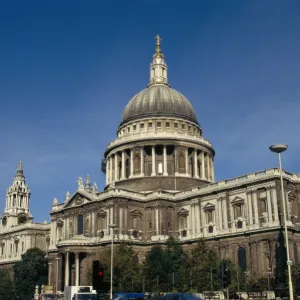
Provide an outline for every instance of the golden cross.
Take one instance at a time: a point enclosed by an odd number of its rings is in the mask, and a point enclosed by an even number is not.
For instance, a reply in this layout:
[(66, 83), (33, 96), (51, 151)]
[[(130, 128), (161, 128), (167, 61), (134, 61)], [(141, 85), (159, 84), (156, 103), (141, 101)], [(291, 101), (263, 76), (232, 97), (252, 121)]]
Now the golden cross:
[(160, 45), (160, 41), (162, 40), (159, 35), (157, 35), (155, 36), (156, 42), (157, 43), (155, 44)]

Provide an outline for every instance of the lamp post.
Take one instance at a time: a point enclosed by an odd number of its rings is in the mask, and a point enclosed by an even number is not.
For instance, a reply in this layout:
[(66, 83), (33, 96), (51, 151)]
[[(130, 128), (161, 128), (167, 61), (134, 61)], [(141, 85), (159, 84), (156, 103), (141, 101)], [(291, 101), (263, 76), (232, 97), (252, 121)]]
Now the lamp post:
[(268, 272), (268, 290), (271, 291), (270, 277), (272, 273), (272, 270), (269, 266), (268, 270), (267, 274)]
[(116, 226), (116, 224), (109, 224), (109, 228), (113, 229), (112, 230), (111, 245), (111, 270), (110, 287), (110, 300), (114, 299), (113, 298), (113, 248), (114, 242), (113, 244), (114, 240), (114, 229)]
[(294, 300), (293, 293), (293, 288), (291, 274), (291, 268), (292, 262), (290, 259), (289, 250), (288, 233), (287, 229), (286, 212), (286, 203), (285, 199), (283, 182), (282, 169), (281, 157), (281, 153), (287, 150), (288, 146), (283, 144), (277, 144), (269, 147), (270, 150), (278, 154), (280, 176), (282, 197), (283, 215), (284, 224), (285, 236), (286, 252), (287, 258), (288, 274), (289, 292), (289, 296), (290, 300)]
[(48, 265), (48, 285), (51, 286), (51, 276), (52, 270), (51, 269), (52, 263), (49, 262)]
[(56, 265), (56, 293), (57, 295), (58, 287), (58, 272), (59, 262), (60, 258), (58, 256), (56, 259), (57, 264)]

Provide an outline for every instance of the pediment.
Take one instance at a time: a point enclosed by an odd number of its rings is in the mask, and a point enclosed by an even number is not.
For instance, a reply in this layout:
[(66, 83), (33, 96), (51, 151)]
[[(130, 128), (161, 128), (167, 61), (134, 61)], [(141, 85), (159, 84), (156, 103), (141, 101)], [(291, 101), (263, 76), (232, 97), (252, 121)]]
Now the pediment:
[(244, 199), (237, 196), (237, 197), (234, 198), (231, 202), (231, 204), (243, 204), (244, 203)]
[(215, 205), (209, 202), (202, 208), (205, 210), (214, 210), (215, 209)]
[(61, 218), (57, 220), (57, 226), (62, 227), (64, 223), (62, 219)]
[(106, 217), (107, 214), (105, 210), (104, 209), (100, 209), (97, 213), (97, 216), (104, 217)]
[(78, 206), (89, 202), (93, 200), (91, 199), (85, 195), (81, 194), (80, 192), (76, 192), (69, 200), (65, 205), (65, 207)]
[(288, 194), (288, 199), (289, 201), (293, 201), (296, 200), (296, 195), (291, 191), (289, 191)]
[(186, 208), (181, 208), (177, 213), (177, 215), (187, 216), (189, 214), (188, 210), (184, 209)]
[(133, 215), (141, 216), (142, 215), (141, 211), (138, 210), (138, 209), (134, 209), (130, 211), (130, 214)]

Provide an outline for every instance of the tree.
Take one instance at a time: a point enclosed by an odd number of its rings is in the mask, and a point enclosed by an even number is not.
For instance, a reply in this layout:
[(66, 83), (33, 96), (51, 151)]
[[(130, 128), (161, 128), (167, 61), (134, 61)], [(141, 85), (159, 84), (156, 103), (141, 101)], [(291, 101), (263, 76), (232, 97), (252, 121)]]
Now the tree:
[(22, 260), (18, 262), (14, 265), (15, 284), (16, 290), (16, 294), (20, 300), (32, 300), (34, 293), (35, 286), (45, 284), (47, 283), (48, 265), (46, 253), (38, 248), (33, 248), (26, 251), (26, 253), (22, 255)]
[(186, 285), (188, 280), (187, 278), (188, 276), (186, 270), (188, 267), (188, 255), (184, 251), (179, 241), (173, 237), (170, 237), (166, 242), (167, 247), (165, 251), (167, 255), (167, 260), (170, 264), (170, 268), (168, 274), (170, 286), (172, 286), (172, 290), (177, 291), (181, 291), (186, 289)]
[(155, 291), (159, 291), (163, 290), (164, 291), (168, 290), (168, 286), (170, 285), (170, 270), (172, 270), (172, 262), (167, 252), (163, 250), (161, 246), (153, 246), (146, 256), (144, 264), (144, 270), (146, 281), (146, 285), (148, 290)]
[[(133, 250), (131, 246), (127, 244), (122, 242), (114, 247), (113, 277), (113, 281), (114, 285), (113, 287), (114, 291), (125, 292), (138, 291), (142, 290), (142, 281), (141, 268), (142, 266), (138, 263), (138, 259), (136, 254)], [(111, 262), (111, 249), (108, 249), (98, 254), (98, 258), (101, 264), (104, 269), (104, 281), (109, 282), (110, 280), (111, 270), (110, 266)]]
[(190, 287), (194, 290), (201, 292), (218, 290), (220, 287), (220, 262), (215, 252), (211, 251), (206, 244), (204, 239), (201, 239), (197, 244), (192, 250), (189, 262), (190, 268), (190, 273), (191, 282)]
[(15, 289), (12, 281), (10, 280), (8, 271), (4, 269), (0, 269), (0, 299), (3, 300), (14, 300), (15, 298)]

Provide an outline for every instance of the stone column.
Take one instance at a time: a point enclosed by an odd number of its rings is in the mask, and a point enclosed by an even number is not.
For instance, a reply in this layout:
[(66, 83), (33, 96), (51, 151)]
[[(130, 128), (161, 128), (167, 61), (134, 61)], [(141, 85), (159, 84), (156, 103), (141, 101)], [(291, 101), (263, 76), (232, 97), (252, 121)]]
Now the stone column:
[(267, 201), (267, 206), (268, 216), (268, 220), (269, 222), (273, 222), (272, 213), (271, 195), (271, 191), (270, 188), (268, 188), (266, 189)]
[(75, 286), (79, 286), (79, 253), (75, 253)]
[(122, 173), (121, 175), (121, 179), (125, 179), (125, 152), (123, 149), (122, 154), (122, 160), (121, 164), (122, 162), (122, 166), (121, 170), (122, 168), (121, 172)]
[(210, 178), (210, 155), (208, 154), (206, 155), (207, 169), (207, 178), (210, 182), (211, 179)]
[(188, 161), (188, 148), (186, 148), (185, 151), (185, 158), (186, 172), (187, 177), (189, 174), (189, 170), (188, 166), (189, 168)]
[(158, 209), (160, 208), (156, 207), (156, 235), (159, 235), (159, 214)]
[(134, 176), (133, 175), (133, 149), (130, 149), (130, 177)]
[(177, 168), (178, 164), (178, 160), (177, 151), (177, 146), (175, 146), (174, 149), (174, 159), (175, 157), (174, 162), (174, 175), (176, 176), (178, 173), (178, 166)]
[(205, 179), (205, 158), (204, 153), (205, 152), (201, 151), (201, 179)]
[(253, 224), (253, 220), (252, 205), (252, 198), (251, 191), (247, 191), (247, 195), (246, 193), (247, 197), (248, 207), (248, 212), (249, 224), (251, 225)]
[(109, 166), (110, 164), (110, 182), (114, 181), (113, 180), (113, 170), (112, 166), (113, 168), (112, 163), (112, 156), (110, 156), (109, 161), (110, 161)]
[(141, 174), (139, 175), (144, 176), (144, 149), (145, 148), (141, 147), (141, 155), (140, 153), (141, 157), (141, 161), (140, 159), (141, 164), (140, 166)]
[(191, 231), (191, 234), (194, 235), (195, 231), (195, 227), (194, 212), (194, 206), (193, 201), (190, 206), (190, 225), (189, 227)]
[[(290, 217), (291, 215), (289, 203), (288, 191), (286, 189), (285, 194), (285, 200), (284, 198), (285, 202), (284, 200), (286, 207), (286, 219), (288, 222), (291, 218)], [(283, 207), (282, 210), (283, 211)], [(283, 214), (283, 212), (281, 213)]]
[(152, 146), (152, 171), (151, 176), (155, 176), (156, 174), (155, 159), (155, 146)]
[(114, 176), (116, 182), (118, 179), (118, 155), (117, 152), (114, 156), (115, 160), (114, 161), (115, 165), (115, 169)]
[(163, 175), (166, 176), (168, 175), (167, 168), (167, 146), (165, 145), (163, 145)]
[(252, 191), (252, 196), (253, 196), (252, 198), (254, 206), (254, 224), (259, 224), (258, 208), (257, 197), (257, 191), (255, 190)]
[(109, 163), (107, 158), (106, 161), (106, 186), (109, 182)]
[(211, 170), (212, 182), (216, 181), (215, 180), (214, 169), (213, 159), (213, 156), (211, 156)]
[(218, 218), (219, 224), (219, 229), (222, 230), (223, 228), (222, 223), (223, 219), (222, 221), (223, 217), (222, 219), (222, 198), (218, 198), (217, 201)]
[(275, 222), (278, 222), (279, 220), (279, 215), (278, 208), (277, 197), (275, 185), (274, 187), (273, 185), (271, 189), (272, 193), (272, 198), (274, 210), (274, 218)]
[(224, 223), (224, 229), (228, 229), (228, 224), (227, 211), (226, 198), (224, 197), (220, 198), (223, 200), (221, 200), (222, 202), (222, 206), (223, 210), (222, 208), (223, 215), (224, 219), (223, 217)]
[(197, 165), (198, 160), (197, 149), (194, 149), (194, 171), (195, 169), (194, 173), (194, 177), (197, 178), (199, 178), (198, 169), (198, 163)]
[(120, 203), (119, 210), (119, 225), (120, 229), (119, 227), (119, 232), (122, 234), (124, 234), (123, 229), (124, 229), (123, 224), (123, 203)]
[(69, 286), (69, 252), (67, 251), (65, 255), (65, 286)]

